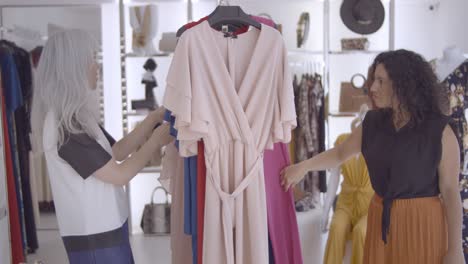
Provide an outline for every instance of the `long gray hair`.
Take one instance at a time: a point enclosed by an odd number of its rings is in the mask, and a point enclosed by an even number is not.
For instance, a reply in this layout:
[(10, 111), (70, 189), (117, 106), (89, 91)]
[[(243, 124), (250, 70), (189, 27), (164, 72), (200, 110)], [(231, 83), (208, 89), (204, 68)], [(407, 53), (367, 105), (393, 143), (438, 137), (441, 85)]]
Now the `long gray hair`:
[(65, 142), (66, 133), (86, 133), (95, 138), (98, 116), (98, 99), (90, 84), (90, 70), (94, 60), (94, 55), (97, 50), (97, 42), (85, 31), (75, 29), (59, 32), (50, 37), (44, 47), (35, 76), (32, 112), (31, 120), (35, 153), (44, 151), (43, 143), (44, 123), (47, 112), (53, 112), (57, 123), (57, 146), (61, 146)]

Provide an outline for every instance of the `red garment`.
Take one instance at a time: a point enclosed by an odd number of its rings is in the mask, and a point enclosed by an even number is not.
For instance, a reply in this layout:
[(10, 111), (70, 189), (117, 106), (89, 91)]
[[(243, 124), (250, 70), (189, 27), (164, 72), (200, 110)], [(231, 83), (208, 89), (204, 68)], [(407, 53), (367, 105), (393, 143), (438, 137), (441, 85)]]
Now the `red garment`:
[[(11, 247), (12, 259), (12, 263), (21, 263), (25, 262), (24, 251), (22, 241), (18, 206), (17, 201), (15, 181), (13, 171), (13, 166), (10, 148), (8, 129), (7, 123), (6, 108), (5, 102), (3, 96), (1, 96), (3, 128), (4, 144), (5, 163), (7, 183), (8, 197), (9, 217), (10, 231)], [(3, 91), (3, 87), (2, 89), (0, 91)]]
[(204, 144), (201, 140), (198, 144), (197, 169), (197, 230), (198, 234), (197, 241), (197, 263), (202, 264), (203, 256), (202, 251), (203, 253), (203, 242), (204, 222), (205, 200), (206, 178), (206, 168), (204, 150)]

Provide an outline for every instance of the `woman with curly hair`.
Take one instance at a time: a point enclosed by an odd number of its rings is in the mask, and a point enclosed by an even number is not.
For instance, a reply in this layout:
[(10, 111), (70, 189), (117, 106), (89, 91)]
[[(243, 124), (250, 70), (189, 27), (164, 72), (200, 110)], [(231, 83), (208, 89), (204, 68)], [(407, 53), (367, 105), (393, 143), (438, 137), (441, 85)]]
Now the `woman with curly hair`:
[(364, 263), (369, 264), (423, 264), (460, 264), (465, 263), (461, 245), (461, 204), (458, 189), (459, 156), (457, 139), (449, 125), (449, 119), (446, 115), (446, 98), (428, 62), (416, 53), (405, 50), (398, 50), (379, 54), (371, 67), (373, 80), (370, 90), (377, 109), (368, 112), (362, 125), (343, 143), (310, 159), (287, 168), (282, 173), (282, 184), (286, 190), (299, 182), (308, 171), (324, 170), (336, 167), (362, 152), (367, 164), (372, 185), (376, 193), (369, 207), (366, 239), (364, 251)]

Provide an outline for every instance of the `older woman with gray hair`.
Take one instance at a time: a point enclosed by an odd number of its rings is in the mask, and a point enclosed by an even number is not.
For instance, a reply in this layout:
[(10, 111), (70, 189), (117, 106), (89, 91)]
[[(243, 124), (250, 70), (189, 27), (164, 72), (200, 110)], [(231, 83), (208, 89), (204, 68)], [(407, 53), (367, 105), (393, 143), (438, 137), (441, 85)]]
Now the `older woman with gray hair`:
[(32, 114), (33, 135), (40, 151), (45, 154), (56, 210), (60, 233), (71, 264), (96, 263), (130, 264), (134, 262), (128, 235), (128, 206), (124, 187), (150, 160), (153, 153), (172, 140), (167, 125), (162, 125), (154, 129), (157, 124), (163, 121), (164, 108), (150, 113), (139, 127), (117, 142), (98, 123), (98, 103), (96, 89), (98, 68), (95, 61), (96, 43), (88, 33), (80, 30), (68, 30), (54, 34), (49, 38), (43, 50), (36, 75)]

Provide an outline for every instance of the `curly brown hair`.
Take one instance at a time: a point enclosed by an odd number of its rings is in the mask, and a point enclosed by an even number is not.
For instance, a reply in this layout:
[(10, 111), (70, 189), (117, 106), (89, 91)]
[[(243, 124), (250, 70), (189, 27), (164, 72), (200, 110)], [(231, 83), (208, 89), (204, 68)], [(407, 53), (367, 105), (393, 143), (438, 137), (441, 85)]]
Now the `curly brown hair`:
[(384, 52), (378, 55), (371, 66), (372, 78), (374, 75), (375, 69), (378, 64), (383, 65), (393, 83), (393, 87), (394, 94), (400, 103), (399, 108), (408, 112), (411, 116), (410, 122), (414, 125), (420, 124), (423, 121), (430, 115), (435, 114), (448, 114), (448, 96), (439, 82), (430, 64), (420, 55), (411, 51), (400, 49), (400, 50)]

